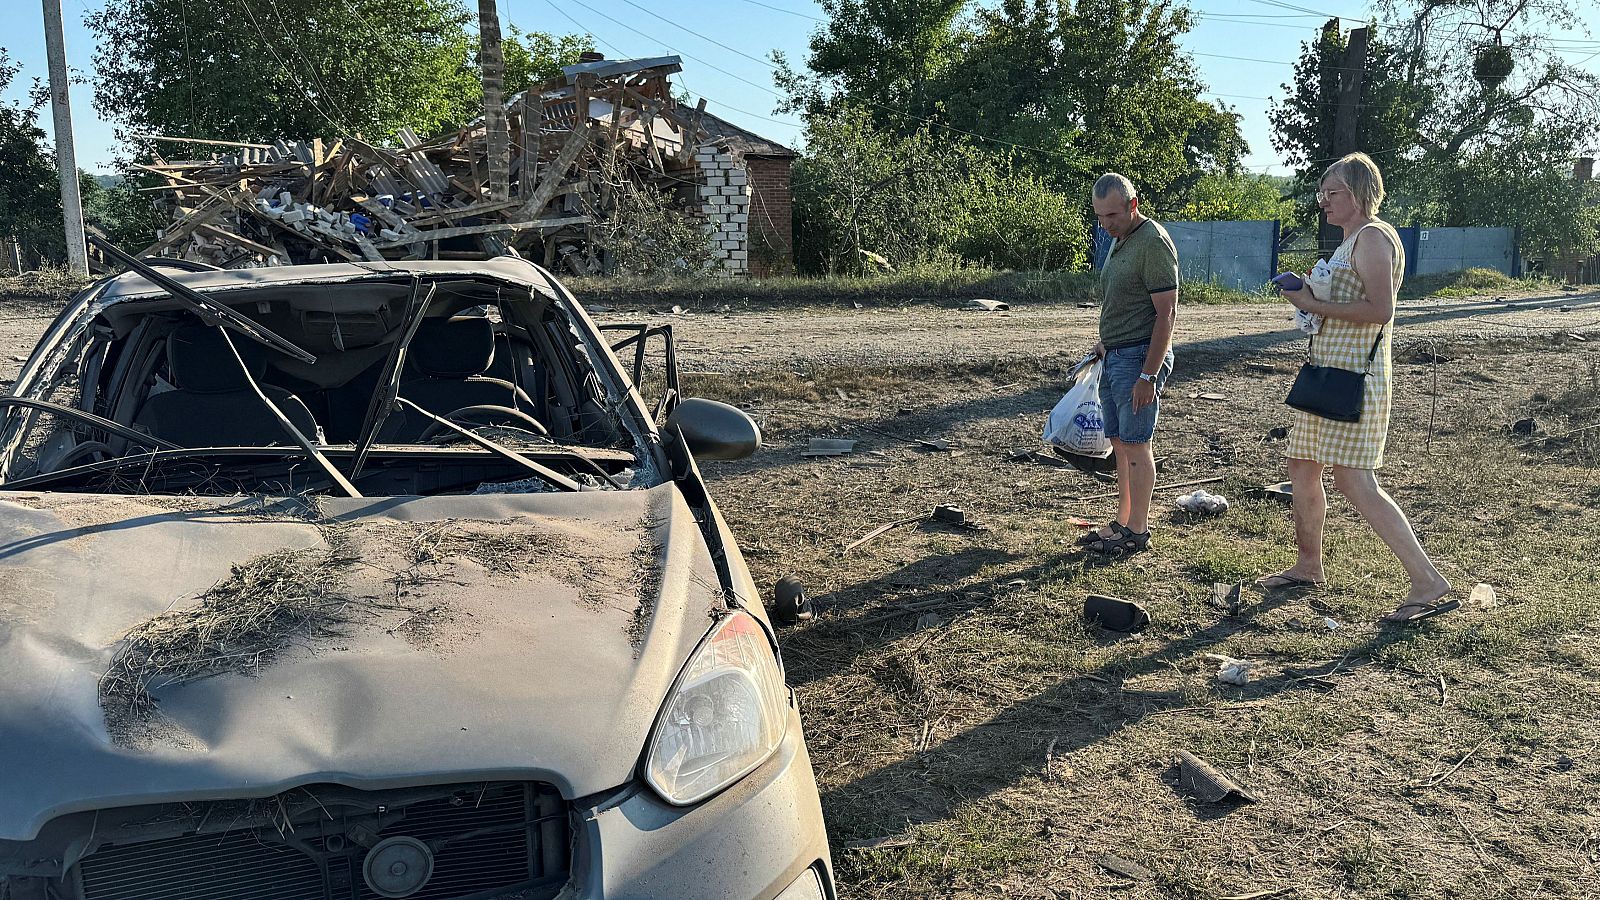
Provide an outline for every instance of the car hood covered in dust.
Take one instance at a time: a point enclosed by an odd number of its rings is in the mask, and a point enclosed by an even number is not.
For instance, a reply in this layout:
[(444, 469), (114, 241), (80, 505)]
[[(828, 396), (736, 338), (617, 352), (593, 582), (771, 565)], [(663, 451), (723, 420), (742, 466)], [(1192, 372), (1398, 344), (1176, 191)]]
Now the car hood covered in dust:
[[(255, 499), (0, 493), (0, 840), (31, 840), (47, 820), (71, 812), (156, 802), (265, 797), (298, 785), (329, 782), (374, 789), (486, 779), (524, 779), (550, 782), (570, 799), (627, 783), (674, 677), (725, 604), (704, 539), (674, 486), (639, 491), (317, 500), (316, 506)], [(276, 594), (308, 595), (312, 621), (274, 607)], [(240, 616), (268, 623), (241, 631)]]

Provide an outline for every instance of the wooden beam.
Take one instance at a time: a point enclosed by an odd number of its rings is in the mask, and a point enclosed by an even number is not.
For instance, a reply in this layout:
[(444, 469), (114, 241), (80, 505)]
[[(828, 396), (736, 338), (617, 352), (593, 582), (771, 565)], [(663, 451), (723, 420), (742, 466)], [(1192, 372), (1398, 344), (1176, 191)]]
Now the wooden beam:
[(569, 135), (551, 166), (547, 168), (541, 182), (521, 209), (518, 218), (528, 219), (537, 216), (556, 194), (567, 172), (588, 144), (590, 129), (586, 122), (581, 122)]
[(210, 224), (201, 224), (194, 230), (220, 239), (228, 241), (264, 257), (276, 255), (275, 249), (245, 238), (237, 234)]
[(185, 215), (166, 229), (158, 240), (135, 255), (140, 258), (154, 255), (187, 238), (194, 230), (222, 213), (227, 206), (210, 197), (199, 208)]
[(505, 223), (455, 227), (431, 230), (395, 241), (377, 243), (373, 246), (380, 250), (394, 248), (421, 241), (435, 242), (451, 238), (492, 233), (500, 231), (517, 231), (536, 228), (542, 229), (563, 227), (569, 225), (587, 223), (591, 219), (587, 216), (569, 216)]

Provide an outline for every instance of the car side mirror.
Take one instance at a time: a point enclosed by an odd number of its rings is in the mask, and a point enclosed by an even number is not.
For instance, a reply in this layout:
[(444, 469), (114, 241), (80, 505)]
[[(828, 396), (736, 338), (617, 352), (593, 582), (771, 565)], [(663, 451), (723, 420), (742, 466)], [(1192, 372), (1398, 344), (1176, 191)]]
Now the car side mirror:
[(751, 456), (761, 445), (760, 429), (749, 415), (734, 406), (716, 401), (700, 398), (687, 398), (678, 403), (667, 418), (666, 427), (679, 429), (691, 454), (699, 460), (737, 460)]

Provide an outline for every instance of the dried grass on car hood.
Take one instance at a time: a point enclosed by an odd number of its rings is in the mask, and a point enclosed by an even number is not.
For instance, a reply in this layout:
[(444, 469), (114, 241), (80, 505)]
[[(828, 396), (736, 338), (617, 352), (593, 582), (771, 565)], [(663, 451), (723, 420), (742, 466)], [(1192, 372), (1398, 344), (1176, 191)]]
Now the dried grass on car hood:
[(230, 576), (204, 593), (198, 604), (155, 617), (130, 630), (99, 685), (100, 702), (108, 714), (148, 714), (153, 704), (148, 690), (152, 684), (176, 684), (226, 672), (253, 672), (298, 640), (328, 633), (349, 620), (353, 602), (343, 593), (341, 572), (356, 561), (345, 530), (326, 529), (327, 546), (286, 550), (265, 554), (233, 566)]

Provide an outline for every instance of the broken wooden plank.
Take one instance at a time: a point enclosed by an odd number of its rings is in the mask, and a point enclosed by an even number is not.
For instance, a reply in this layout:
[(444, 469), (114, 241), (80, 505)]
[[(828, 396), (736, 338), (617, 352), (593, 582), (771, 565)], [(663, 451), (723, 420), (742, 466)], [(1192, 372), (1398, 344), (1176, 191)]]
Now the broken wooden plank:
[(538, 215), (556, 194), (569, 169), (588, 145), (591, 128), (585, 123), (574, 129), (569, 135), (551, 166), (546, 169), (542, 181), (518, 212), (518, 218), (526, 219)]
[(253, 241), (235, 233), (208, 223), (197, 226), (196, 231), (219, 239), (229, 241), (254, 253), (264, 257), (270, 257), (276, 254), (275, 249)]

